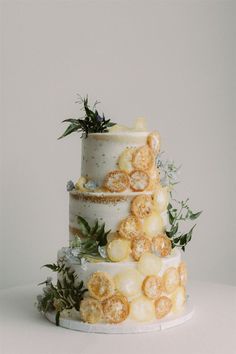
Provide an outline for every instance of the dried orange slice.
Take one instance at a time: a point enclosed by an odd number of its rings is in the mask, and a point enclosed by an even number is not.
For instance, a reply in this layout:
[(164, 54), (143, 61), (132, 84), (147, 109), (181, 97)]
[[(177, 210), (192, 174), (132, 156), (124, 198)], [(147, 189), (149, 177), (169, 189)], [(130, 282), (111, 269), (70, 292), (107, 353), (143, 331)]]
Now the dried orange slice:
[(115, 275), (114, 279), (116, 287), (116, 288), (120, 293), (129, 298), (134, 296), (141, 295), (142, 291), (142, 282), (143, 280), (141, 274), (135, 269), (126, 269)]
[(108, 298), (114, 293), (114, 289), (115, 287), (113, 279), (107, 273), (98, 271), (92, 274), (88, 281), (87, 285), (90, 295), (96, 299), (102, 301)]
[(111, 192), (122, 192), (126, 190), (129, 186), (129, 177), (127, 173), (128, 172), (117, 170), (109, 172), (105, 178), (104, 187), (110, 191)]
[(163, 233), (164, 228), (163, 221), (163, 220), (160, 214), (156, 212), (153, 211), (151, 214), (143, 219), (144, 220), (143, 225), (143, 230), (148, 237), (152, 238), (161, 233)]
[(96, 323), (101, 321), (103, 317), (103, 311), (101, 303), (98, 300), (88, 297), (82, 300), (80, 304), (80, 314), (82, 321), (90, 323)]
[(144, 296), (140, 296), (132, 301), (130, 305), (130, 317), (134, 320), (140, 322), (148, 322), (154, 320), (155, 316), (155, 307), (153, 301)]
[(181, 311), (183, 308), (184, 303), (185, 305), (186, 299), (186, 292), (185, 287), (181, 286), (179, 286), (176, 290), (171, 296), (171, 299), (173, 304), (173, 308), (172, 309), (174, 313)]
[(122, 322), (128, 317), (129, 313), (129, 305), (128, 301), (125, 296), (124, 296), (120, 294), (116, 294), (106, 300), (103, 304), (103, 310), (105, 319), (110, 323), (118, 323)]
[(157, 189), (153, 196), (154, 204), (155, 209), (159, 212), (162, 212), (166, 210), (169, 202), (169, 188), (167, 187), (162, 187), (160, 184), (157, 188)]
[(147, 252), (141, 256), (137, 265), (137, 269), (144, 275), (158, 275), (161, 269), (162, 265), (162, 263), (161, 258), (151, 253)]
[(187, 270), (186, 263), (182, 261), (179, 266), (178, 269), (180, 277), (180, 285), (185, 286), (187, 281)]
[(171, 240), (164, 234), (160, 234), (152, 239), (152, 243), (154, 251), (158, 253), (160, 256), (165, 257), (169, 255), (170, 255), (172, 248)]
[(120, 169), (121, 170), (125, 171), (129, 173), (133, 170), (132, 160), (133, 154), (135, 150), (135, 148), (131, 147), (125, 149), (120, 156), (118, 161), (118, 165)]
[(144, 293), (148, 298), (152, 299), (156, 299), (160, 297), (162, 290), (162, 281), (161, 277), (160, 277), (152, 275), (150, 276), (148, 276), (144, 279), (142, 287)]
[(151, 247), (151, 242), (147, 237), (140, 235), (142, 236), (133, 237), (131, 245), (132, 255), (135, 260), (139, 260), (143, 253), (150, 251)]
[(139, 218), (142, 218), (148, 216), (152, 212), (153, 204), (152, 197), (149, 195), (139, 195), (135, 197), (134, 197), (131, 203), (131, 210), (132, 214)]
[(148, 145), (144, 145), (136, 150), (133, 155), (132, 162), (134, 169), (146, 170), (150, 170), (153, 167), (155, 159), (152, 151)]
[(150, 182), (150, 178), (148, 174), (144, 171), (140, 170), (134, 170), (130, 175), (130, 186), (133, 191), (143, 191), (148, 188)]
[(160, 173), (159, 169), (155, 167), (156, 168), (154, 168), (149, 172), (150, 182), (148, 188), (148, 190), (157, 190), (159, 188), (160, 182)]
[(155, 301), (155, 307), (156, 317), (159, 319), (163, 318), (165, 316), (170, 312), (172, 307), (172, 303), (171, 299), (170, 299), (166, 296), (161, 296), (160, 298)]
[(118, 231), (120, 236), (125, 238), (127, 239), (131, 239), (141, 234), (141, 224), (137, 217), (131, 215), (122, 221), (119, 227), (119, 229)]
[(157, 131), (153, 131), (155, 132), (150, 133), (147, 138), (147, 143), (152, 150), (155, 155), (157, 155), (160, 151), (160, 147), (161, 143), (160, 139), (160, 135)]
[(180, 283), (180, 278), (179, 273), (177, 269), (173, 267), (169, 267), (165, 272), (162, 279), (163, 279), (163, 288), (167, 293), (171, 293), (175, 291), (179, 285)]
[(107, 253), (110, 260), (114, 262), (119, 262), (125, 259), (129, 256), (130, 250), (130, 241), (129, 241), (125, 239), (117, 238), (119, 239), (115, 239), (108, 243), (107, 248)]

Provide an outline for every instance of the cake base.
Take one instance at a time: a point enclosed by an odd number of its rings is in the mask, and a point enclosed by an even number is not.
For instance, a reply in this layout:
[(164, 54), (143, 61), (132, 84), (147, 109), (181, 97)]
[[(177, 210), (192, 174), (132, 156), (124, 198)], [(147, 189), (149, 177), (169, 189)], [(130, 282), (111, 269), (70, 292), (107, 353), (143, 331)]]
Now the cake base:
[[(155, 331), (159, 331), (180, 325), (187, 321), (191, 319), (194, 313), (194, 308), (189, 299), (182, 312), (177, 315), (172, 314), (160, 320), (155, 321), (151, 323), (138, 323), (127, 319), (124, 323), (118, 324), (105, 324), (101, 323), (95, 324), (91, 324), (76, 320), (64, 318), (60, 318), (60, 326), (69, 329), (79, 331), (92, 333), (115, 334), (126, 334), (143, 333)], [(55, 312), (47, 312), (46, 317), (50, 322), (55, 323)]]

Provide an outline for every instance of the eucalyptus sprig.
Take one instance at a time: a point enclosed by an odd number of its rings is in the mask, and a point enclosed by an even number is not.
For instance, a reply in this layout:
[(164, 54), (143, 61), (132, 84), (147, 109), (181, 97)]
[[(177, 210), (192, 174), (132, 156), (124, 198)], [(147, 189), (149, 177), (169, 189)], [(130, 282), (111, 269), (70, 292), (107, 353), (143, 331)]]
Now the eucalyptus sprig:
[(174, 186), (179, 183), (178, 178), (178, 174), (181, 167), (181, 165), (177, 166), (173, 160), (164, 159), (163, 156), (164, 152), (161, 152), (158, 156), (158, 157), (156, 161), (157, 168), (159, 169), (161, 177), (161, 184), (164, 186), (169, 186), (171, 191), (172, 189), (173, 191)]
[(65, 122), (70, 123), (65, 132), (57, 139), (60, 139), (74, 132), (82, 132), (81, 138), (83, 136), (87, 137), (89, 133), (103, 133), (108, 132), (108, 128), (114, 126), (116, 123), (111, 122), (111, 120), (105, 118), (104, 114), (100, 115), (97, 110), (96, 105), (100, 102), (96, 101), (91, 109), (89, 104), (88, 97), (83, 98), (79, 95), (79, 99), (76, 103), (82, 104), (82, 109), (84, 112), (84, 117), (76, 119), (74, 118), (70, 118), (62, 121)]
[(179, 201), (173, 198), (172, 201), (175, 205), (174, 207), (170, 202), (167, 209), (169, 220), (170, 225), (170, 229), (166, 232), (167, 236), (171, 239), (172, 248), (179, 247), (184, 251), (186, 246), (191, 240), (193, 231), (196, 225), (196, 224), (192, 226), (190, 230), (186, 233), (179, 231), (180, 223), (182, 221), (192, 221), (196, 219), (201, 215), (202, 211), (198, 212), (193, 212), (188, 205), (189, 199), (187, 199), (184, 201)]
[(95, 224), (91, 227), (85, 219), (78, 215), (77, 219), (79, 232), (80, 232), (70, 244), (71, 248), (78, 248), (79, 250), (78, 257), (87, 259), (92, 258), (97, 259), (101, 259), (108, 261), (106, 254), (105, 247), (107, 243), (107, 237), (111, 230), (105, 231), (105, 223), (99, 224), (98, 220), (96, 220)]
[(78, 278), (74, 271), (64, 264), (54, 263), (44, 265), (44, 267), (48, 268), (53, 271), (58, 273), (60, 276), (57, 281), (56, 285), (53, 284), (51, 278), (47, 278), (47, 280), (39, 284), (40, 285), (44, 284), (46, 285), (43, 289), (43, 294), (38, 296), (38, 301), (37, 306), (39, 311), (45, 313), (48, 311), (56, 311), (56, 324), (58, 327), (61, 312), (66, 309), (67, 310), (74, 308), (79, 311), (80, 307), (80, 303), (83, 298), (84, 294), (88, 289), (85, 289), (83, 281), (78, 281)]

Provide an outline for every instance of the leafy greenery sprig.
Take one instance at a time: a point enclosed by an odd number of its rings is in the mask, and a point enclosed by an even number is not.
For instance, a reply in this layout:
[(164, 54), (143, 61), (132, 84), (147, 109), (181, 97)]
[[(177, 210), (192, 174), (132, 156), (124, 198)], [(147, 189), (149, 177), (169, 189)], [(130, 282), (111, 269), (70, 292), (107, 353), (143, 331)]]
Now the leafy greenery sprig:
[(170, 227), (169, 231), (166, 231), (167, 236), (171, 239), (172, 248), (176, 247), (180, 247), (184, 252), (186, 246), (191, 240), (193, 231), (196, 225), (196, 223), (187, 233), (179, 232), (180, 221), (192, 221), (196, 219), (201, 215), (202, 211), (193, 213), (188, 205), (189, 199), (180, 202), (172, 198), (172, 200), (176, 205), (174, 207), (170, 202), (167, 210), (169, 219)]
[(105, 231), (105, 223), (99, 224), (98, 219), (92, 228), (85, 219), (80, 216), (77, 217), (78, 224), (78, 228), (81, 233), (69, 244), (73, 248), (78, 248), (79, 252), (78, 257), (88, 259), (90, 258), (101, 259), (108, 261), (106, 254), (105, 247), (107, 243), (107, 237), (111, 230)]
[(63, 122), (71, 123), (70, 124), (62, 135), (57, 139), (60, 139), (74, 132), (82, 132), (81, 138), (83, 136), (87, 137), (89, 133), (103, 133), (108, 132), (108, 128), (114, 126), (116, 123), (111, 122), (111, 120), (105, 118), (104, 114), (100, 115), (97, 110), (96, 105), (100, 102), (96, 101), (91, 109), (90, 107), (88, 97), (83, 98), (79, 95), (79, 100), (76, 102), (82, 105), (82, 109), (84, 112), (84, 117), (76, 119), (72, 118), (64, 120)]
[(171, 191), (173, 189), (175, 185), (179, 183), (178, 178), (178, 174), (181, 167), (181, 165), (177, 166), (173, 160), (167, 160), (169, 159), (164, 160), (162, 157), (164, 153), (165, 152), (161, 152), (158, 156), (156, 163), (157, 167), (160, 171), (161, 177), (161, 184), (164, 186), (169, 186)]
[(49, 278), (45, 281), (39, 284), (40, 285), (44, 284), (46, 285), (43, 289), (43, 294), (38, 296), (38, 302), (37, 306), (39, 311), (45, 313), (48, 311), (56, 311), (56, 324), (58, 327), (61, 312), (66, 309), (67, 310), (74, 308), (79, 311), (80, 307), (80, 303), (83, 298), (84, 294), (87, 290), (84, 287), (83, 281), (78, 281), (77, 276), (73, 270), (72, 270), (64, 264), (57, 264), (53, 263), (44, 265), (44, 267), (48, 268), (54, 272), (61, 274), (60, 279), (58, 279), (56, 285), (53, 285), (51, 278)]

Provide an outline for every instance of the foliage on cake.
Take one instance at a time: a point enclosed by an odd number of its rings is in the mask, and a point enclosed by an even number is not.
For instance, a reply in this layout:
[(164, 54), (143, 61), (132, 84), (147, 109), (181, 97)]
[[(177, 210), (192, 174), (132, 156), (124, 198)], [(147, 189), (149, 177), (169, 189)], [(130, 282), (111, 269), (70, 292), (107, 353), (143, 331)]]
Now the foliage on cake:
[(58, 273), (59, 276), (56, 284), (54, 285), (51, 278), (47, 278), (47, 280), (38, 285), (45, 285), (42, 295), (38, 295), (37, 300), (37, 306), (39, 311), (43, 313), (54, 311), (56, 312), (56, 324), (58, 327), (60, 316), (62, 311), (67, 310), (71, 310), (73, 307), (76, 311), (80, 311), (80, 304), (83, 298), (84, 294), (87, 290), (84, 286), (83, 281), (79, 281), (77, 276), (74, 271), (65, 265), (65, 263), (61, 264), (57, 263), (43, 265), (48, 268), (54, 272)]
[(78, 259), (108, 261), (106, 251), (107, 237), (111, 230), (105, 231), (105, 223), (99, 224), (98, 219), (93, 226), (90, 226), (86, 220), (79, 215), (77, 218), (79, 233), (70, 244), (71, 248), (75, 250), (77, 255)]
[(101, 115), (96, 108), (98, 101), (95, 102), (92, 107), (90, 106), (88, 96), (83, 99), (80, 95), (77, 103), (81, 104), (82, 106), (81, 110), (85, 111), (84, 112), (84, 117), (76, 119), (74, 118), (70, 118), (62, 121), (70, 124), (65, 131), (59, 138), (60, 139), (69, 135), (74, 132), (80, 132), (82, 133), (81, 137), (87, 137), (89, 133), (104, 133), (108, 132), (110, 127), (111, 127), (117, 124), (110, 121), (112, 120), (105, 118), (104, 114)]

